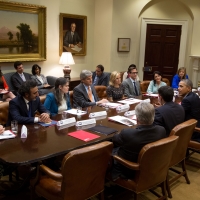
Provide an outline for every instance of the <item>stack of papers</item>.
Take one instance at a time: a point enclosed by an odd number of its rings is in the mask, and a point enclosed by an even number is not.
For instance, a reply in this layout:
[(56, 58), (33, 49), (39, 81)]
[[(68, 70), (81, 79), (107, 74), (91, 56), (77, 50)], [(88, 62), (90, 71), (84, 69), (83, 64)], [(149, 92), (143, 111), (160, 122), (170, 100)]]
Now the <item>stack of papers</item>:
[(1, 135), (0, 133), (0, 139), (5, 139), (14, 138), (17, 136), (9, 130), (4, 131)]
[(132, 98), (127, 99), (118, 101), (118, 102), (125, 104), (133, 104), (141, 102), (143, 100)]
[(116, 115), (118, 116), (109, 117), (108, 119), (112, 121), (115, 121), (128, 126), (132, 126), (137, 124), (136, 120), (130, 119), (123, 116), (122, 116)]

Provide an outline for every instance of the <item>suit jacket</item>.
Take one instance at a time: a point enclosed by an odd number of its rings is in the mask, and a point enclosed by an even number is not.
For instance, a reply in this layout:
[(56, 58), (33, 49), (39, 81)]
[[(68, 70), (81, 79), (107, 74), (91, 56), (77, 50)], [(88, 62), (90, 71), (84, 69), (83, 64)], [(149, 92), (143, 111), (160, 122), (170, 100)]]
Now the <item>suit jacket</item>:
[(197, 127), (200, 127), (200, 100), (199, 96), (192, 92), (191, 92), (185, 97), (184, 97), (181, 103), (181, 104), (185, 111), (185, 121), (191, 119), (195, 119), (199, 122), (197, 122)]
[[(51, 116), (53, 116), (57, 114), (58, 114), (58, 103), (57, 105), (55, 97), (53, 93), (48, 93), (50, 94), (47, 94), (44, 104), (45, 108), (50, 112)], [(70, 101), (70, 97), (68, 92), (67, 94), (65, 94), (67, 97), (67, 103), (66, 101), (67, 106), (67, 110), (71, 109)]]
[(75, 45), (79, 43), (80, 41), (81, 43), (81, 40), (77, 32), (75, 31), (72, 39), (71, 32), (72, 31), (67, 31), (64, 37), (64, 46), (70, 47), (69, 46), (69, 44), (74, 44)]
[(31, 76), (31, 79), (35, 80), (37, 82), (37, 86), (39, 90), (39, 94), (40, 96), (46, 94), (50, 93), (51, 91), (52, 93), (52, 88), (44, 88), (43, 85), (43, 84), (47, 84), (48, 84), (47, 80), (45, 76), (41, 74), (40, 76), (42, 77), (43, 83), (42, 85), (42, 83), (39, 78), (35, 75)]
[[(11, 76), (11, 81), (15, 89), (18, 90), (21, 85), (23, 82), (23, 81), (19, 74), (17, 72), (15, 73)], [(26, 80), (27, 80), (31, 79), (31, 75), (27, 73), (23, 72), (24, 75)]]
[(82, 107), (82, 108), (96, 105), (96, 102), (100, 100), (99, 99), (96, 93), (96, 91), (93, 85), (91, 85), (91, 89), (94, 97), (95, 102), (91, 102), (89, 98), (88, 94), (83, 83), (81, 83), (73, 89), (73, 105), (75, 108), (79, 106)]
[[(128, 79), (125, 79), (122, 83), (124, 87), (124, 92), (126, 97), (127, 96), (128, 98), (132, 98), (136, 96), (135, 89), (132, 82), (130, 78), (126, 78)], [(138, 95), (141, 95), (140, 85), (139, 81), (136, 81), (136, 86), (138, 91)]]
[(165, 128), (167, 136), (168, 136), (173, 128), (177, 125), (183, 122), (184, 122), (185, 114), (184, 109), (179, 104), (172, 102), (167, 102), (162, 106), (155, 109), (155, 113), (154, 124), (157, 125), (163, 126)]
[[(114, 153), (125, 159), (133, 162), (137, 162), (138, 157), (139, 153), (143, 146), (144, 146), (149, 143), (153, 142), (166, 137), (166, 132), (164, 128), (160, 126), (154, 125), (138, 125), (136, 129), (131, 128), (127, 128), (122, 130), (119, 134), (115, 134), (113, 138), (113, 142), (114, 146), (119, 148), (115, 148), (116, 152)], [(132, 177), (133, 173), (133, 171), (125, 167), (118, 163), (115, 163), (114, 166), (112, 173), (113, 177), (113, 179), (115, 179), (119, 176), (123, 175), (127, 178)]]
[(10, 126), (10, 122), (13, 120), (17, 120), (19, 124), (27, 124), (34, 123), (34, 118), (35, 114), (38, 110), (39, 113), (48, 113), (48, 112), (45, 107), (41, 104), (39, 96), (38, 98), (37, 96), (36, 100), (31, 101), (31, 109), (32, 107), (31, 113), (31, 117), (29, 117), (29, 115), (26, 103), (21, 95), (19, 95), (10, 101), (9, 102), (9, 112), (8, 117), (7, 126)]
[[(99, 78), (97, 83), (95, 84), (97, 85), (101, 85), (108, 86), (109, 80), (108, 79), (108, 75), (104, 73), (101, 73), (103, 74), (99, 77), (97, 78)], [(93, 83), (96, 76), (96, 72), (93, 72), (92, 79)]]

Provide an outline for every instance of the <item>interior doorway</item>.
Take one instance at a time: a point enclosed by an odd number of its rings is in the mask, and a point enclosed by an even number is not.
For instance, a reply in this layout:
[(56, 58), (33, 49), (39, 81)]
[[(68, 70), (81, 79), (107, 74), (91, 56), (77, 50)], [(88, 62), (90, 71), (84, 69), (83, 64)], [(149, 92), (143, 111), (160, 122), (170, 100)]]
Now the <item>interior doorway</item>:
[(152, 71), (144, 71), (143, 76), (143, 80), (152, 80), (152, 75), (154, 71), (159, 71), (162, 73), (163, 77), (168, 78), (171, 83), (174, 74), (176, 74), (178, 66), (179, 60), (179, 52), (180, 46), (181, 32), (182, 26), (180, 25), (151, 24), (147, 24), (146, 35), (145, 57), (143, 65), (146, 66), (151, 67)]

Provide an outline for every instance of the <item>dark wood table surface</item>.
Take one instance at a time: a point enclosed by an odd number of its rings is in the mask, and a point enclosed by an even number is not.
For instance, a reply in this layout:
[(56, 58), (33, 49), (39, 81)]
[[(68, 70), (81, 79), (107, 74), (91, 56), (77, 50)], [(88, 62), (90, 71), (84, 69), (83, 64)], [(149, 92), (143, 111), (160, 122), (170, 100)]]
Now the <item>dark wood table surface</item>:
[[(21, 125), (19, 125), (17, 137), (13, 139), (0, 140), (0, 160), (8, 164), (12, 164), (23, 165), (40, 161), (49, 158), (67, 153), (72, 150), (80, 148), (97, 143), (107, 140), (112, 140), (113, 134), (107, 136), (102, 134), (94, 133), (100, 136), (99, 138), (86, 142), (75, 138), (68, 135), (68, 134), (77, 130), (76, 126), (71, 127), (59, 130), (57, 126), (44, 127), (38, 124), (29, 124), (31, 125), (26, 125), (28, 130), (28, 135), (26, 139), (22, 139), (20, 136), (21, 130)], [(108, 117), (118, 115), (124, 115), (124, 112), (120, 113), (117, 113), (116, 109), (106, 109), (98, 106), (94, 106), (94, 107), (87, 109), (87, 114), (83, 115), (79, 118), (75, 115), (67, 114), (67, 118), (71, 117), (75, 117), (77, 121), (82, 120), (88, 119), (91, 112), (104, 111), (105, 109), (107, 112), (107, 117), (104, 119), (100, 119), (96, 121), (96, 125), (100, 124), (109, 127), (114, 128), (120, 131), (124, 128), (128, 128), (128, 126), (119, 123), (113, 122), (108, 120)], [(151, 103), (157, 103), (157, 98), (151, 97)], [(57, 115), (53, 120), (60, 120), (63, 115)], [(131, 104), (129, 110), (133, 110), (137, 104)], [(138, 97), (141, 98), (149, 98), (145, 96)]]

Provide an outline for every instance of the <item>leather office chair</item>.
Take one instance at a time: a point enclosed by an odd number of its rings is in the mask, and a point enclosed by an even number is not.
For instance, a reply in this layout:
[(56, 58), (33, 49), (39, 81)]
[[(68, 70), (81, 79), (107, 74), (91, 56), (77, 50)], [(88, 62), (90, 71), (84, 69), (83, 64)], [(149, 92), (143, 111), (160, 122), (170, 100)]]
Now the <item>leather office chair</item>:
[[(166, 178), (167, 174), (172, 155), (173, 152), (178, 140), (178, 136), (170, 136), (172, 137), (165, 138), (149, 144), (145, 145), (141, 150), (138, 157), (138, 162), (136, 163), (128, 161), (118, 156), (112, 156), (115, 160), (123, 165), (128, 168), (134, 170), (133, 173), (135, 172), (135, 175), (133, 179), (125, 179), (119, 178), (115, 181), (112, 181), (118, 185), (134, 192), (134, 199), (137, 200), (138, 194), (146, 190), (148, 190), (160, 184), (162, 188), (163, 199), (167, 199), (166, 186), (165, 188)], [(109, 176), (106, 177), (111, 180)], [(155, 195), (159, 196), (158, 194)]]
[[(53, 171), (44, 165), (40, 165), (38, 171), (37, 175), (38, 179), (31, 181), (32, 193), (35, 189), (35, 191), (38, 195), (51, 200), (80, 200), (87, 199), (100, 193), (101, 193), (101, 199), (103, 199), (104, 182), (105, 178), (106, 171), (111, 154), (113, 146), (111, 142), (107, 141), (93, 145), (80, 149), (75, 150), (68, 153), (64, 158), (62, 162), (61, 172), (59, 173)], [(47, 174), (42, 176), (41, 172)]]
[(73, 90), (71, 91), (69, 91), (70, 96), (70, 100), (71, 108), (73, 108)]
[[(190, 184), (189, 178), (188, 178), (186, 169), (185, 164), (186, 153), (188, 146), (189, 142), (194, 131), (194, 129), (197, 123), (197, 120), (193, 119), (191, 119), (189, 120), (184, 122), (178, 125), (173, 128), (170, 134), (170, 136), (174, 136), (173, 135), (179, 136), (179, 139), (176, 147), (172, 156), (171, 162), (170, 163), (170, 169), (174, 172), (178, 173), (178, 175), (169, 180), (167, 176), (167, 190), (169, 198), (173, 198), (172, 197), (170, 189), (170, 184), (171, 184), (175, 181), (182, 176), (184, 176), (186, 180), (187, 183)], [(179, 171), (173, 168), (171, 168), (172, 167), (180, 162), (182, 166), (182, 172)]]
[(97, 94), (100, 99), (105, 98), (107, 98), (106, 90), (106, 86), (100, 85), (96, 85), (95, 87), (94, 85)]

